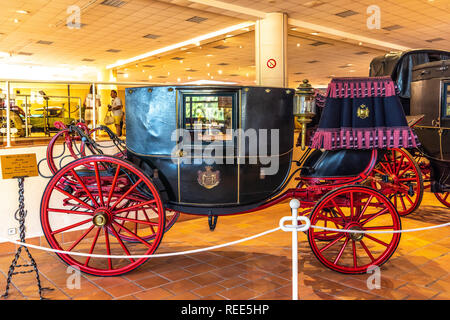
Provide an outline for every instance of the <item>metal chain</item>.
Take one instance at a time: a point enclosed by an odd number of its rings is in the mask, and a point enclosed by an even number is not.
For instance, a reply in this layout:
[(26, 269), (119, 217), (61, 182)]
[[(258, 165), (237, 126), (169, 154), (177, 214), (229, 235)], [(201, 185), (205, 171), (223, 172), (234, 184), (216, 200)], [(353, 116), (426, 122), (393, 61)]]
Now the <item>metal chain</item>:
[[(26, 246), (20, 245), (16, 252), (15, 257), (12, 262), (9, 268), (6, 287), (5, 293), (0, 297), (7, 298), (8, 296), (11, 283), (13, 275), (30, 273), (35, 271), (36, 278), (39, 294), (41, 300), (47, 300), (43, 296), (43, 290), (55, 290), (52, 288), (43, 288), (41, 285), (39, 273), (36, 263), (34, 259)], [(14, 214), (15, 219), (19, 221), (20, 241), (25, 244), (25, 218), (27, 214), (26, 210), (24, 208), (24, 177), (18, 178), (19, 190), (19, 208)], [(17, 263), (23, 248), (25, 250), (31, 263), (27, 264), (18, 265)], [(16, 271), (15, 273), (15, 269), (20, 267), (33, 267), (33, 269), (24, 271)]]

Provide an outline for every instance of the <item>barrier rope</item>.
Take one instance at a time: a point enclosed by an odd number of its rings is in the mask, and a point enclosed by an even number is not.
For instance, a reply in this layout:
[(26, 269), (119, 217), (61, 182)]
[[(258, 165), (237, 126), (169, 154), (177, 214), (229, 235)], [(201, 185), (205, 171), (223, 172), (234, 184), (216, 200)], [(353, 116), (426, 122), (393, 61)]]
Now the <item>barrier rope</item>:
[(145, 255), (113, 255), (93, 254), (78, 252), (67, 251), (44, 247), (26, 243), (1, 237), (0, 238), (3, 241), (25, 246), (35, 249), (56, 253), (96, 258), (106, 258), (117, 259), (130, 258), (134, 259), (149, 258), (166, 257), (190, 254), (213, 250), (237, 244), (258, 238), (265, 235), (281, 230), (286, 231), (291, 231), (295, 229), (297, 231), (306, 231), (310, 228), (319, 229), (330, 231), (346, 233), (369, 233), (373, 234), (380, 233), (401, 233), (421, 231), (450, 226), (450, 222), (438, 225), (413, 229), (400, 230), (384, 231), (370, 230), (366, 231), (362, 230), (337, 229), (313, 225), (309, 225), (309, 219), (302, 216), (298, 216), (296, 220), (301, 220), (305, 221), (308, 220), (306, 229), (304, 224), (296, 225), (285, 225), (281, 226), (285, 221), (293, 220), (293, 217), (284, 217), (280, 220), (280, 227), (272, 229), (241, 239), (223, 244), (198, 249), (179, 252)]

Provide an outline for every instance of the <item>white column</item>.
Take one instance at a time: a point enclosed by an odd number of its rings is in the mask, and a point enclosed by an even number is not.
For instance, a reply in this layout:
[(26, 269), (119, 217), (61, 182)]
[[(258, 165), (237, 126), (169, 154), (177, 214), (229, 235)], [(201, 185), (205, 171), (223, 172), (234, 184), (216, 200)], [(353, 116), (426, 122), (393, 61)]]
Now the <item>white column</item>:
[(288, 27), (287, 22), (288, 18), (286, 13), (268, 13), (265, 18), (257, 21), (255, 27), (255, 46), (256, 78), (256, 84), (261, 86), (284, 87), (288, 87), (287, 62), (287, 39)]

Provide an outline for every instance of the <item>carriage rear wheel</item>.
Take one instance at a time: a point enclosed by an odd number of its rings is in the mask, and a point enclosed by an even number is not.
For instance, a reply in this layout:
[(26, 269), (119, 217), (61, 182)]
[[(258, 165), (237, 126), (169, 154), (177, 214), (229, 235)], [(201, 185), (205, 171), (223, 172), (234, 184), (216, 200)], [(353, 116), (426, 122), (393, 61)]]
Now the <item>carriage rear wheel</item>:
[(419, 207), (423, 197), (424, 187), (422, 174), (418, 165), (408, 151), (401, 149), (390, 149), (383, 157), (372, 171), (372, 176), (376, 179), (372, 181), (372, 187), (380, 191), (390, 199), (396, 208), (400, 216), (405, 216), (411, 213)]
[[(401, 230), (401, 222), (397, 211), (387, 197), (376, 190), (365, 186), (354, 185), (356, 186), (345, 186), (334, 190), (326, 194), (315, 206), (310, 217), (311, 225), (319, 227), (326, 227), (338, 230), (373, 231), (396, 231)], [(400, 233), (369, 234), (365, 233), (333, 231), (310, 227), (308, 231), (308, 238), (311, 249), (320, 262), (332, 270), (349, 274), (365, 273), (370, 266), (375, 265), (379, 266), (384, 263), (393, 255), (400, 241)], [(330, 209), (336, 212), (338, 216), (329, 216)], [(328, 237), (331, 241), (323, 242), (324, 237)]]
[(435, 193), (436, 198), (444, 205), (448, 207), (450, 207), (450, 196), (449, 198), (450, 192), (445, 192), (443, 193)]
[[(121, 259), (89, 257), (58, 253), (57, 254), (65, 263), (77, 267), (82, 271), (90, 274), (102, 276), (114, 276), (123, 274), (132, 270), (143, 264), (148, 258), (133, 258), (132, 255), (150, 255), (154, 253), (162, 240), (165, 224), (165, 210), (158, 192), (150, 179), (136, 166), (125, 160), (103, 155), (96, 155), (75, 160), (59, 170), (49, 182), (44, 192), (41, 204), (41, 222), (45, 237), (52, 248), (65, 251), (107, 255), (123, 255)], [(132, 243), (122, 241), (122, 234), (136, 241)], [(138, 211), (135, 216), (128, 213)]]

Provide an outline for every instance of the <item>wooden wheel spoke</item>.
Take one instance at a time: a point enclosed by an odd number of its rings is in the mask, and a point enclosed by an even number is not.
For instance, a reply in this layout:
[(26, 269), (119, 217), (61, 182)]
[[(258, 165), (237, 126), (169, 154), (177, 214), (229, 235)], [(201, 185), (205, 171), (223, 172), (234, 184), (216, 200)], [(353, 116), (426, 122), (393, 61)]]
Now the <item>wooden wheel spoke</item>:
[(98, 164), (97, 162), (94, 162), (95, 175), (98, 188), (99, 197), (101, 205), (103, 206), (105, 205), (103, 197), (102, 190), (101, 182), (99, 173)]
[(48, 208), (47, 211), (57, 213), (65, 213), (70, 214), (83, 215), (87, 215), (92, 216), (93, 214), (92, 212), (84, 211), (80, 211), (64, 209), (50, 208)]
[(370, 221), (388, 212), (389, 212), (388, 208), (384, 208), (386, 209), (382, 210), (379, 212), (370, 216), (370, 217), (365, 220), (361, 222), (361, 225), (364, 225)]
[(132, 185), (132, 187), (131, 187), (112, 205), (110, 209), (113, 210), (117, 205), (119, 203), (129, 194), (144, 180), (141, 177), (137, 182)]
[(368, 255), (371, 260), (372, 263), (373, 261), (374, 263), (375, 259), (372, 255), (369, 249), (368, 248), (362, 240), (359, 241), (359, 242), (365, 251), (367, 255)]
[(91, 221), (92, 221), (92, 219), (88, 219), (68, 226), (51, 232), (52, 235), (57, 234), (61, 232), (69, 230), (74, 228), (85, 224)]
[(123, 212), (126, 212), (133, 211), (138, 208), (140, 208), (144, 206), (149, 205), (156, 202), (156, 200), (151, 200), (144, 202), (134, 205), (133, 205), (129, 207), (122, 208), (114, 211), (115, 214), (119, 214)]
[(355, 240), (352, 240), (352, 244), (353, 258), (353, 267), (356, 268), (357, 268), (357, 258), (356, 245)]
[(74, 169), (72, 169), (71, 172), (72, 174), (81, 186), (82, 188), (86, 193), (91, 200), (94, 205), (98, 207), (99, 205), (95, 198), (93, 197), (91, 193), (86, 186), (82, 181), (81, 179)]
[(55, 186), (55, 190), (57, 190), (73, 200), (74, 200), (80, 204), (80, 205), (86, 209), (93, 211), (95, 211), (95, 209), (93, 207), (79, 199), (70, 194), (59, 187), (57, 186)]
[[(105, 243), (106, 247), (107, 255), (111, 255), (110, 245), (109, 238), (108, 229), (106, 228), (104, 229), (105, 239)], [(109, 270), (112, 270), (112, 260), (109, 256), (108, 258), (108, 266)]]
[(367, 234), (365, 234), (365, 238), (366, 237), (371, 240), (387, 247), (390, 245), (386, 243), (381, 240), (379, 240), (379, 239)]
[(342, 245), (341, 249), (338, 254), (333, 263), (336, 264), (337, 264), (341, 257), (348, 243), (350, 238), (346, 238), (346, 240), (345, 240), (343, 245)]
[[(93, 252), (97, 241), (101, 230), (101, 228), (98, 228), (95, 236), (90, 249), (89, 254), (92, 254)], [(84, 266), (87, 266), (89, 262), (91, 257), (89, 256), (88, 256), (85, 262)]]
[(119, 220), (124, 220), (130, 222), (132, 222), (136, 224), (142, 224), (154, 226), (158, 226), (158, 223), (153, 222), (149, 221), (145, 221), (136, 219), (126, 218), (128, 217), (115, 216), (114, 219)]
[(113, 220), (113, 224), (117, 225), (118, 227), (127, 233), (131, 235), (131, 236), (139, 241), (148, 247), (152, 249), (153, 247), (152, 245), (148, 243), (140, 237), (125, 227), (121, 225), (114, 221)]
[(338, 241), (344, 237), (345, 237), (345, 234), (340, 235), (337, 239), (336, 239), (331, 242), (322, 248), (321, 247), (320, 252), (322, 252), (326, 250), (338, 242)]
[(116, 169), (116, 173), (115, 174), (112, 182), (111, 187), (106, 204), (106, 206), (109, 206), (111, 199), (112, 195), (114, 192), (114, 191), (117, 181), (121, 168), (121, 167), (119, 164)]
[[(113, 226), (110, 226), (110, 229), (111, 231), (114, 235), (118, 241), (120, 245), (126, 254), (129, 256), (131, 255), (129, 251), (121, 239), (119, 235)], [(136, 261), (132, 258), (130, 258), (128, 259), (132, 262)]]
[(86, 236), (95, 226), (93, 225), (84, 232), (82, 236), (73, 243), (69, 249), (66, 250), (68, 251), (72, 251), (76, 245), (78, 245)]

